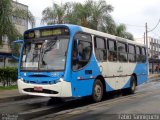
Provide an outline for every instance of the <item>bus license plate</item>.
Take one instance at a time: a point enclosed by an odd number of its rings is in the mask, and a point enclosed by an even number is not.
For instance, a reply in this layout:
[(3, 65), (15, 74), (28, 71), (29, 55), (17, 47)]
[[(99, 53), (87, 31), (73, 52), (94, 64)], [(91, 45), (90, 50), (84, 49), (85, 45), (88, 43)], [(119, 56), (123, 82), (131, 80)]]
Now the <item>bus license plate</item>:
[(43, 88), (41, 87), (34, 87), (34, 91), (43, 91)]

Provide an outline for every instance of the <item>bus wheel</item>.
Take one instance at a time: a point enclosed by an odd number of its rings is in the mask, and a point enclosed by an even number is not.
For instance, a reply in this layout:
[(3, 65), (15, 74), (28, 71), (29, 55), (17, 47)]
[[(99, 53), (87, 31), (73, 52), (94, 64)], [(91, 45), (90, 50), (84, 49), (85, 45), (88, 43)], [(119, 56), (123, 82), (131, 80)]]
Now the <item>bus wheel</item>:
[(94, 102), (100, 102), (102, 100), (103, 94), (103, 88), (104, 90), (102, 82), (98, 79), (96, 79), (93, 86), (92, 98)]
[(54, 103), (60, 103), (64, 102), (64, 99), (63, 98), (55, 97), (51, 97), (50, 101)]
[(134, 94), (136, 87), (136, 80), (134, 76), (131, 76), (131, 79), (129, 91), (130, 94)]

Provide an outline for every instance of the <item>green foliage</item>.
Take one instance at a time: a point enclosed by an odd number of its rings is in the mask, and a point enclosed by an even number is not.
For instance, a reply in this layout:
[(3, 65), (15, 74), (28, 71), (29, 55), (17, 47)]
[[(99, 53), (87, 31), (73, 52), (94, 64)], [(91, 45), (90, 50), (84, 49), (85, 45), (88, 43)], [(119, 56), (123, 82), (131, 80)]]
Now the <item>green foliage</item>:
[(17, 30), (15, 30), (14, 26), (13, 26), (11, 18), (12, 14), (12, 9), (11, 0), (1, 0), (0, 3), (0, 43), (1, 41), (2, 36), (6, 34), (10, 39), (14, 37), (12, 36), (16, 36), (18, 34)]
[(3, 85), (4, 86), (10, 86), (12, 82), (16, 82), (18, 73), (18, 71), (16, 67), (7, 67), (5, 68), (0, 68), (0, 81)]
[(64, 18), (67, 5), (68, 4), (66, 4), (62, 6), (59, 5), (54, 3), (52, 7), (48, 7), (43, 10), (42, 15), (43, 17), (41, 21), (43, 23), (47, 23), (47, 25), (54, 24), (60, 24), (64, 23), (64, 19), (63, 21)]
[(12, 52), (12, 53), (15, 57), (19, 58), (20, 54), (21, 44), (16, 44), (11, 46)]
[(79, 25), (93, 29), (108, 33), (114, 35), (132, 40), (134, 39), (132, 34), (126, 31), (126, 26), (123, 24), (117, 25), (110, 14), (113, 10), (113, 6), (108, 4), (107, 4), (105, 0), (93, 1), (95, 0), (86, 0), (83, 4), (78, 2), (69, 2), (62, 5), (59, 5), (54, 3), (52, 7), (48, 7), (42, 11), (42, 18), (41, 22), (44, 23), (46, 23), (48, 25), (53, 24), (57, 24), (66, 23)]
[(134, 40), (133, 35), (131, 33), (127, 32), (126, 31), (126, 26), (123, 24), (121, 24), (116, 27), (116, 31), (115, 35), (119, 36), (120, 37), (126, 38), (127, 39)]
[(0, 86), (0, 90), (11, 90), (18, 89), (18, 86), (16, 85), (12, 85), (14, 86), (10, 86), (4, 87), (5, 86)]
[(0, 0), (0, 44), (2, 43), (2, 39), (1, 41), (2, 36), (7, 35), (10, 41), (9, 41), (10, 43), (14, 40), (19, 36), (20, 36), (20, 34), (16, 28), (12, 21), (12, 16), (16, 16), (23, 19), (28, 18), (29, 24), (30, 22), (33, 27), (35, 24), (35, 20), (32, 14), (31, 13), (31, 12), (23, 10), (24, 9), (19, 9), (17, 8), (13, 9), (13, 7), (11, 3), (12, 3), (12, 0)]
[(23, 9), (21, 9), (17, 7), (18, 8), (13, 9), (13, 11), (12, 11), (14, 16), (16, 16), (23, 19), (28, 19), (28, 21), (31, 25), (33, 28), (35, 25), (35, 19), (31, 12), (29, 11), (27, 11)]

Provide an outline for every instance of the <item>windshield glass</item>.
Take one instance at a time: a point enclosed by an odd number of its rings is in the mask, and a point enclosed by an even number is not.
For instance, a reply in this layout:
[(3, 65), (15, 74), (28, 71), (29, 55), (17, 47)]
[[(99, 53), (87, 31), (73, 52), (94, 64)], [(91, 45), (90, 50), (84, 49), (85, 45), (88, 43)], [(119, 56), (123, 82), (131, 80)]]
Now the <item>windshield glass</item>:
[(54, 37), (52, 38), (46, 39), (39, 41), (30, 42), (26, 42), (23, 49), (23, 54), (21, 62), (21, 70), (64, 70), (66, 58), (66, 54), (68, 45), (69, 38), (58, 37)]

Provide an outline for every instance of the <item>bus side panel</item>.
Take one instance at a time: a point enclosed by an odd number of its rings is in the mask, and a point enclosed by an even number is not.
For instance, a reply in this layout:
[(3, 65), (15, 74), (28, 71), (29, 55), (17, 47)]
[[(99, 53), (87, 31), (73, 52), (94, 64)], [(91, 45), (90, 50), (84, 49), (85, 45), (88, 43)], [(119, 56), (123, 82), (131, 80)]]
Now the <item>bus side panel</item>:
[(77, 31), (81, 31), (81, 28), (79, 27), (70, 27), (70, 41), (68, 46), (67, 55), (66, 66), (65, 67), (66, 69), (65, 70), (64, 79), (69, 82), (72, 82), (72, 80), (71, 76), (72, 72), (71, 73), (72, 70), (71, 65), (72, 67), (71, 63), (72, 65), (71, 61), (72, 57), (72, 50), (73, 40), (74, 36)]
[(124, 85), (123, 89), (131, 87), (130, 86), (131, 76), (128, 76), (124, 79), (127, 79), (127, 83)]
[[(115, 90), (108, 84), (111, 83), (110, 81), (114, 81), (115, 78), (105, 78), (106, 88), (106, 92), (113, 91)], [(109, 82), (110, 83), (108, 83), (108, 82)]]
[(106, 85), (106, 89), (107, 93), (109, 91), (117, 90), (125, 88), (128, 88), (130, 85), (130, 76), (133, 74), (136, 67), (136, 66), (135, 62), (134, 64), (125, 63), (115, 62), (111, 62), (107, 61), (107, 62), (98, 63), (102, 66), (102, 75), (105, 76)]
[[(73, 71), (72, 74), (72, 93), (73, 97), (80, 97), (87, 96), (92, 94), (92, 92), (94, 81), (98, 74), (99, 75), (100, 73), (99, 68), (97, 64), (93, 54), (92, 55), (92, 56), (89, 63), (87, 63), (89, 64), (80, 70), (76, 71)], [(89, 71), (92, 73), (87, 73), (87, 71)]]
[[(146, 63), (137, 63), (137, 64), (134, 71), (133, 70), (133, 74), (136, 74), (137, 78), (137, 85), (139, 85), (147, 81), (148, 79), (148, 64)], [(123, 88), (129, 88), (130, 87), (131, 77), (130, 75), (127, 79), (129, 79), (126, 81), (128, 81)]]
[[(132, 74), (136, 74), (137, 78), (137, 85), (141, 84), (147, 81), (148, 79), (148, 72), (147, 65), (149, 64), (145, 63), (123, 63), (125, 64), (119, 63), (113, 63), (105, 62), (100, 65), (103, 67), (103, 76), (111, 76), (107, 78), (105, 78), (106, 84), (106, 91), (109, 92), (107, 91), (112, 91), (120, 89), (128, 88), (130, 87), (130, 83)], [(120, 67), (123, 72), (116, 72), (120, 70), (119, 69)]]
[[(75, 97), (80, 97), (87, 96), (92, 94), (93, 84), (95, 79), (100, 73), (100, 71), (97, 63), (95, 59), (94, 53), (94, 49), (92, 49), (92, 55), (88, 64), (83, 68), (79, 70), (75, 71), (72, 70), (72, 60), (71, 62), (72, 55), (73, 39), (69, 40), (71, 41), (69, 45), (68, 53), (67, 53), (68, 55), (65, 74), (65, 79), (71, 82), (72, 92), (72, 96)], [(83, 29), (81, 27), (77, 28), (78, 27), (74, 28), (74, 26), (71, 31), (71, 38), (74, 38), (75, 33), (78, 31), (83, 31)]]
[(137, 76), (137, 85), (139, 85), (147, 81), (148, 79), (148, 63), (138, 63), (135, 69), (135, 73)]

